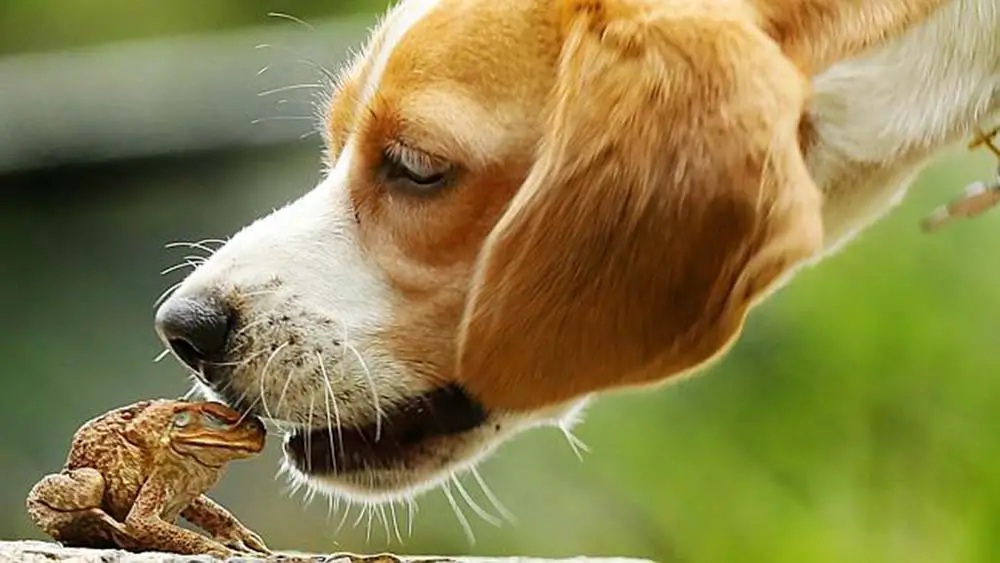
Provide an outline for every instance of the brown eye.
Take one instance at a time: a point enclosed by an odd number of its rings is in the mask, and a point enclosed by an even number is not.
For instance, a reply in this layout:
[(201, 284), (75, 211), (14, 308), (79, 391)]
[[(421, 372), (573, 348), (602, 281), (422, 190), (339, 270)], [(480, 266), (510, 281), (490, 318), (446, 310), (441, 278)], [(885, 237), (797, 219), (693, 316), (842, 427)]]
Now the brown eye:
[(451, 167), (448, 163), (421, 151), (416, 150), (394, 142), (384, 151), (384, 171), (386, 180), (396, 183), (401, 183), (417, 191), (424, 191), (436, 189), (446, 184)]

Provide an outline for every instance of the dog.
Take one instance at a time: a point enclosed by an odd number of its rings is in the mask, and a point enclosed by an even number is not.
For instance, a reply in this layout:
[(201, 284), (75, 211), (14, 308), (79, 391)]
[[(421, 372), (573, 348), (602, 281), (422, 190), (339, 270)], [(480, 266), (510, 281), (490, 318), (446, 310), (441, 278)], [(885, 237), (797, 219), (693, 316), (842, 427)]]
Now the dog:
[(503, 442), (532, 427), (572, 424), (591, 398), (626, 389), (649, 389), (705, 369), (735, 342), (750, 311), (807, 266), (818, 263), (893, 208), (921, 168), (1000, 108), (1000, 10), (994, 0), (403, 0), (383, 16), (365, 47), (343, 68), (324, 108), (325, 172), (323, 180), (300, 198), (244, 227), (188, 276), (156, 312), (156, 331), (195, 376), (205, 394), (290, 429), (284, 442), (285, 461), (294, 477), (332, 494), (375, 503), (415, 495), (478, 463)]

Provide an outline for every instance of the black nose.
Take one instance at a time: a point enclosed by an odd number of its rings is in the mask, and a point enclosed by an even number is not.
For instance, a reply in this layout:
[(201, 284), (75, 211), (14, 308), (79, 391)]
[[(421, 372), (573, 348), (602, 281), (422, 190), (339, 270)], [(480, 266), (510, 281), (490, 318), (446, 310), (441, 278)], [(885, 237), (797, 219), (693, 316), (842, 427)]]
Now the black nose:
[(155, 319), (155, 327), (160, 336), (180, 359), (193, 370), (201, 372), (207, 362), (219, 360), (223, 355), (231, 325), (232, 311), (223, 301), (214, 298), (184, 298), (170, 299), (158, 309)]

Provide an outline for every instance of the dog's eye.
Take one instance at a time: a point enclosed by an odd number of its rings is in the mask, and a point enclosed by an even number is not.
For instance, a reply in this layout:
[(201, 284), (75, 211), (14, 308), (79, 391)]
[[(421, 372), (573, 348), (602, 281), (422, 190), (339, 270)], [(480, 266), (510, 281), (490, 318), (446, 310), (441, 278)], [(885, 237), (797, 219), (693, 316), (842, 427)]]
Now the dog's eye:
[(386, 149), (384, 155), (384, 166), (386, 179), (397, 184), (402, 183), (407, 187), (422, 192), (438, 188), (447, 183), (452, 168), (450, 164), (427, 153), (407, 147), (398, 143), (392, 143)]

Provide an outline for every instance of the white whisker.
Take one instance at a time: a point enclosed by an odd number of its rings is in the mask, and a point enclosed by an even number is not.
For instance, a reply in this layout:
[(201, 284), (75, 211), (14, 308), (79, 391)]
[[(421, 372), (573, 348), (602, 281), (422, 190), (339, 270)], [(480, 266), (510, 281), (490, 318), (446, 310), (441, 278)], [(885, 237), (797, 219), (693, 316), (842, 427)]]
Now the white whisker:
[(184, 268), (190, 268), (193, 270), (197, 268), (198, 264), (189, 260), (184, 262), (179, 263), (160, 271), (160, 275), (166, 275)]
[(154, 363), (158, 363), (168, 355), (169, 355), (171, 351), (169, 348), (166, 348), (156, 356), (153, 361)]
[[(255, 400), (249, 406), (241, 415), (239, 419), (236, 424), (242, 423), (251, 412), (259, 401)], [(246, 390), (241, 395), (237, 402), (238, 403), (242, 403), (246, 396)]]
[(275, 407), (275, 411), (280, 413), (287, 391), (292, 379), (293, 371), (289, 370), (287, 374), (285, 382), (279, 395), (279, 398)]
[(297, 493), (302, 486), (304, 482), (299, 480), (297, 480), (290, 483), (287, 489), (287, 496), (290, 497)]
[(276, 472), (273, 478), (276, 480), (279, 479), (289, 472), (289, 467), (287, 462), (280, 463)]
[(589, 447), (581, 440), (573, 434), (570, 428), (566, 425), (559, 425), (559, 428), (569, 444), (571, 449), (581, 463), (584, 461), (583, 457), (583, 453), (589, 453)]
[(297, 60), (289, 61), (294, 63), (305, 64), (314, 68), (320, 72), (324, 77), (331, 81), (336, 79), (335, 74), (321, 64), (305, 56), (300, 52), (287, 46), (267, 44), (260, 44), (255, 46), (255, 49), (265, 49), (267, 48), (283, 50), (297, 57), (301, 57)]
[(380, 406), (379, 395), (377, 391), (376, 384), (370, 370), (361, 355), (356, 348), (348, 343), (345, 338), (343, 345), (354, 354), (361, 365), (365, 375), (371, 391), (373, 400), (373, 406), (375, 410), (376, 418), (375, 443), (380, 440), (383, 413)]
[(413, 527), (417, 508), (416, 501), (412, 497), (407, 499), (407, 523), (408, 521), (407, 529), (407, 533), (408, 537), (412, 537), (413, 531)]
[(278, 346), (270, 355), (264, 365), (260, 377), (259, 375), (260, 389), (260, 394), (261, 404), (266, 416), (277, 424), (277, 420), (271, 413), (267, 405), (266, 392), (264, 387), (266, 378), (267, 371), (271, 363), (280, 352), (290, 343), (286, 342)]
[[(321, 374), (326, 390), (324, 394), (326, 421), (327, 421), (329, 445), (333, 471), (336, 476), (337, 472), (337, 460), (338, 450), (335, 448), (333, 434), (334, 427), (331, 418), (331, 399), (334, 410), (337, 410), (335, 395), (321, 353), (315, 352), (319, 363)], [(339, 411), (336, 416), (337, 420), (336, 432), (341, 435), (341, 430), (339, 424)], [(342, 445), (342, 435), (341, 438), (341, 452), (344, 451)]]
[(367, 512), (369, 508), (369, 504), (365, 501), (360, 504), (360, 512), (352, 527), (356, 528), (360, 523), (363, 519)]
[(181, 401), (189, 401), (198, 391), (198, 385), (192, 385), (192, 387), (182, 396)]
[(258, 93), (258, 97), (264, 97), (278, 93), (303, 89), (321, 89), (326, 87), (322, 84), (316, 83), (305, 83), (301, 84), (296, 84), (275, 88)]
[(253, 125), (271, 121), (312, 121), (316, 118), (309, 116), (269, 116), (255, 119), (250, 122)]
[(470, 544), (475, 544), (475, 537), (469, 522), (456, 501), (450, 490), (449, 484), (445, 483), (441, 488), (453, 510)]
[(335, 535), (339, 534), (346, 522), (349, 516), (352, 505), (349, 501), (345, 502), (345, 506), (343, 514), (335, 530)]
[(275, 102), (275, 105), (298, 104), (303, 105), (313, 106), (313, 102), (310, 102), (303, 100), (280, 99)]
[(395, 537), (401, 545), (404, 543), (401, 536), (399, 527), (398, 523), (397, 514), (395, 508), (395, 501), (391, 501), (389, 505)]
[(361, 513), (367, 515), (365, 523), (365, 542), (372, 542), (372, 518), (375, 514), (374, 503), (370, 503), (366, 502), (364, 512)]
[(366, 533), (366, 542), (370, 542), (374, 512), (374, 503), (366, 505), (367, 512)]
[(499, 500), (494, 494), (481, 475), (476, 467), (472, 466), (470, 470), (479, 487), (492, 505), (509, 523), (515, 523), (516, 518)]
[(182, 285), (183, 279), (173, 284), (163, 291), (154, 302), (153, 307), (155, 309), (159, 307), (168, 297)]
[(237, 362), (209, 362), (210, 365), (218, 367), (234, 367), (238, 369), (247, 366), (255, 359), (266, 353), (266, 350), (260, 350), (249, 355)]
[(385, 504), (378, 504), (378, 519), (382, 522), (384, 530), (387, 543), (391, 543), (391, 538), (389, 525), (387, 515), (385, 509)]
[[(312, 443), (311, 439), (314, 432), (306, 431), (304, 438), (304, 443), (306, 455), (306, 473), (312, 473)], [(309, 430), (313, 428), (313, 419), (315, 400), (311, 396), (309, 406), (306, 426)]]
[(286, 13), (276, 12), (269, 12), (267, 15), (270, 17), (285, 19), (301, 25), (309, 30), (314, 32), (316, 31), (315, 27), (310, 24), (299, 18)]
[(193, 249), (201, 250), (205, 252), (210, 256), (217, 251), (205, 245), (205, 244), (215, 239), (211, 239), (211, 240), (192, 242), (179, 241), (166, 244), (165, 248), (169, 249), (173, 248), (182, 247)]
[(470, 508), (481, 518), (485, 521), (497, 527), (503, 526), (500, 520), (487, 512), (479, 505), (474, 500), (464, 487), (456, 474), (451, 474), (451, 480), (455, 485), (460, 495)]
[(406, 499), (406, 535), (412, 538), (413, 536), (413, 521), (416, 520), (417, 514), (417, 501), (412, 497)]

